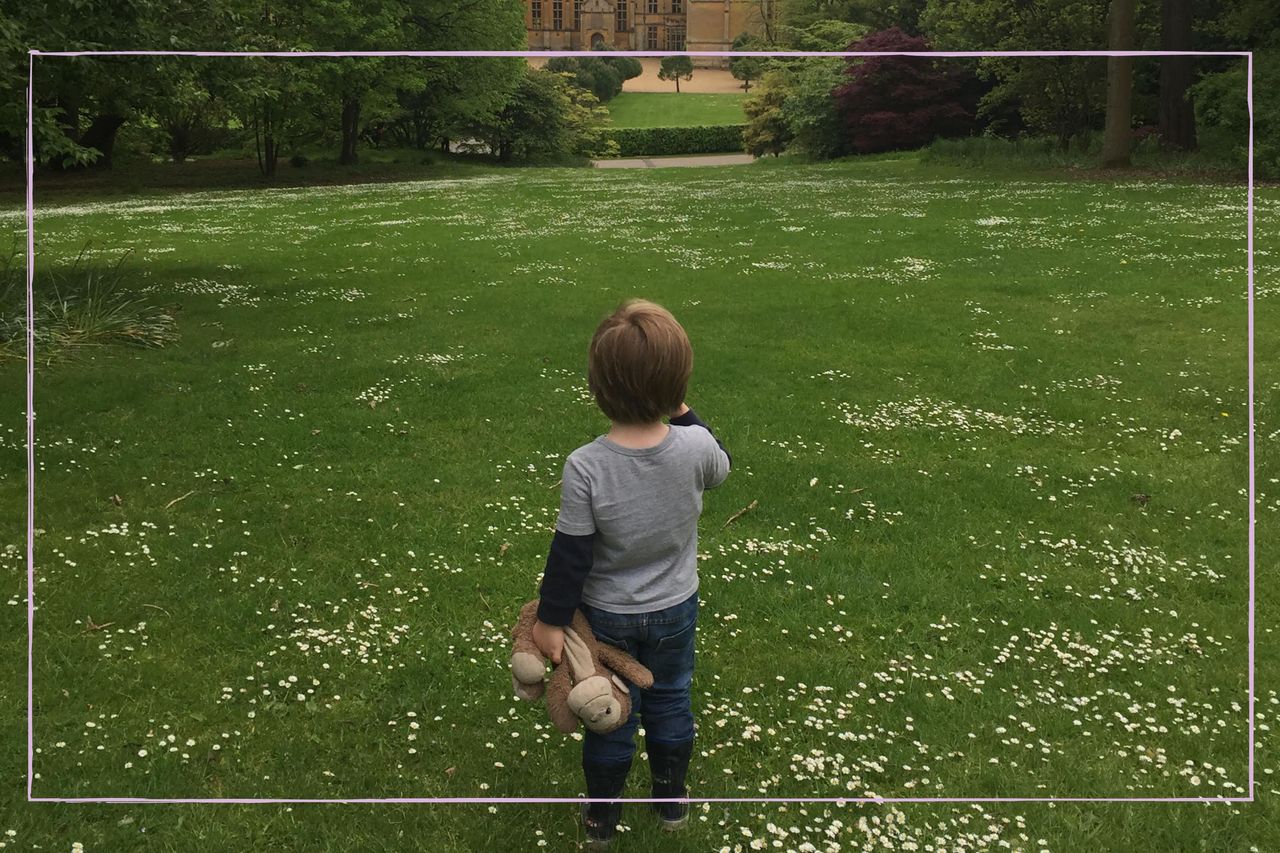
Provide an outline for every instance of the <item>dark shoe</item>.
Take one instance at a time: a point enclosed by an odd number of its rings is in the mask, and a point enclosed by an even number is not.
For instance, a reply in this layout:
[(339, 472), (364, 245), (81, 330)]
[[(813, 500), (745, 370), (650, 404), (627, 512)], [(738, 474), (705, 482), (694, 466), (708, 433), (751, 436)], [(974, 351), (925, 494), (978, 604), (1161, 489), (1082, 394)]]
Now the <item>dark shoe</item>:
[[(686, 777), (692, 751), (692, 741), (681, 744), (646, 743), (652, 778), (652, 798), (657, 799), (687, 798)], [(653, 803), (652, 807), (661, 819), (663, 829), (675, 831), (685, 826), (689, 818), (689, 804), (685, 802)]]
[[(616, 834), (622, 811), (622, 801), (585, 803), (581, 806), (581, 816), (589, 848), (596, 849), (607, 847)], [(593, 799), (620, 798), (625, 790), (626, 779), (631, 766), (630, 760), (624, 764), (594, 764), (583, 760), (583, 766), (588, 798)]]

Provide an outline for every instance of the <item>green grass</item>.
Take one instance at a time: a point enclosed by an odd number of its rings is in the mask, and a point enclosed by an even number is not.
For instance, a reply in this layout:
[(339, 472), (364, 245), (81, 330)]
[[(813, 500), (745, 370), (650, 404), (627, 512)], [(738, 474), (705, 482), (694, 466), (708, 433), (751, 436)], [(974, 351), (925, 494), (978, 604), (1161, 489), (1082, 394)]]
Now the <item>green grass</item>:
[[(693, 797), (1213, 796), (1241, 792), (1246, 778), (1244, 191), (1236, 186), (1019, 179), (885, 160), (638, 172), (508, 170), (437, 182), (212, 193), (46, 208), (37, 219), (40, 265), (69, 265), (87, 239), (138, 253), (137, 293), (175, 309), (182, 340), (160, 351), (108, 348), (38, 372), (35, 673), (37, 797), (573, 797), (582, 792), (578, 742), (549, 730), (544, 710), (509, 697), (507, 628), (542, 572), (564, 456), (606, 427), (584, 395), (584, 349), (597, 320), (624, 298), (639, 294), (669, 306), (688, 329), (698, 356), (689, 400), (726, 441), (737, 466), (724, 486), (706, 495), (700, 543), (703, 604), (694, 697), (700, 739), (691, 778)], [(717, 850), (758, 840), (859, 849), (935, 846), (1027, 850), (1268, 850), (1278, 835), (1273, 735), (1260, 727), (1255, 805), (1088, 804), (707, 805), (684, 835), (663, 840), (640, 806), (629, 806), (618, 850)], [(5, 812), (15, 847), (111, 849), (487, 850), (572, 849), (580, 836), (572, 806), (54, 806), (25, 804), (15, 783)], [(1276, 337), (1275, 267), (1260, 254), (1257, 352), (1259, 567), (1274, 565)], [(25, 535), (15, 523), (5, 544), (5, 735), (17, 746), (24, 739)], [(18, 520), (25, 500), (24, 371), (0, 364), (0, 500)], [(1277, 703), (1274, 614), (1264, 594), (1258, 621), (1258, 721), (1271, 727)], [(1274, 253), (1275, 194), (1260, 195), (1260, 251)], [(21, 748), (7, 751), (7, 778), (23, 776)], [(628, 794), (643, 797), (644, 763), (637, 764)]]
[(730, 93), (623, 93), (610, 100), (606, 105), (616, 127), (663, 127), (708, 126), (744, 123), (743, 95)]

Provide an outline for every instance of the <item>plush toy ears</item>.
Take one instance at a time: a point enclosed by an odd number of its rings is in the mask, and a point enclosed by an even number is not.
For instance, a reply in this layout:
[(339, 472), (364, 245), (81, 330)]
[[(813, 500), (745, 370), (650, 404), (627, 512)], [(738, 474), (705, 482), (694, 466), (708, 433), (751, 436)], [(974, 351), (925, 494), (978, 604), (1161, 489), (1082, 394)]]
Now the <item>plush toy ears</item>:
[(611, 678), (614, 685), (620, 690), (625, 693), (629, 693), (629, 689), (625, 682), (616, 674), (611, 674)]

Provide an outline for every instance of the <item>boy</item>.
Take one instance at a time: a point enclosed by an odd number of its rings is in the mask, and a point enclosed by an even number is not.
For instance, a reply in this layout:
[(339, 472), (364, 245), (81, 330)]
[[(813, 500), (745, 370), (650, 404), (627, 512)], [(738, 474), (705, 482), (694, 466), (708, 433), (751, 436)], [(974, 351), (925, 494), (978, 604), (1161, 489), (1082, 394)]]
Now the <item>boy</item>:
[[(634, 737), (641, 717), (652, 776), (652, 798), (686, 798), (685, 779), (695, 734), (690, 698), (697, 607), (697, 521), (702, 509), (702, 491), (724, 482), (732, 462), (726, 450), (684, 401), (692, 366), (692, 349), (683, 328), (667, 310), (651, 302), (632, 299), (599, 325), (589, 348), (588, 385), (600, 409), (612, 421), (609, 433), (574, 451), (565, 462), (560, 511), (543, 578), (534, 641), (553, 662), (560, 662), (564, 627), (580, 606), (599, 641), (624, 649), (654, 673), (652, 689), (631, 688), (633, 716), (611, 735), (585, 734), (582, 763), (589, 799), (620, 798), (635, 750)], [(584, 803), (583, 820), (589, 844), (607, 845), (616, 832), (622, 803)], [(666, 829), (678, 829), (688, 820), (688, 802), (653, 804)]]

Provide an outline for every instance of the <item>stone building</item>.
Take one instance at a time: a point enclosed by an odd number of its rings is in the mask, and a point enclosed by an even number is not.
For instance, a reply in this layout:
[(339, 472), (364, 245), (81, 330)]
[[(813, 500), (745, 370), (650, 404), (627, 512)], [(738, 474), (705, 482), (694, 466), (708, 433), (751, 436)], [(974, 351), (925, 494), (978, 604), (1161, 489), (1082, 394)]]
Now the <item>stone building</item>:
[[(774, 0), (525, 0), (529, 49), (542, 50), (587, 50), (600, 43), (619, 50), (701, 51), (729, 50), (735, 37), (745, 32), (758, 34), (763, 29), (763, 17)], [(694, 58), (695, 64), (701, 66), (724, 66), (728, 62), (720, 58)]]

